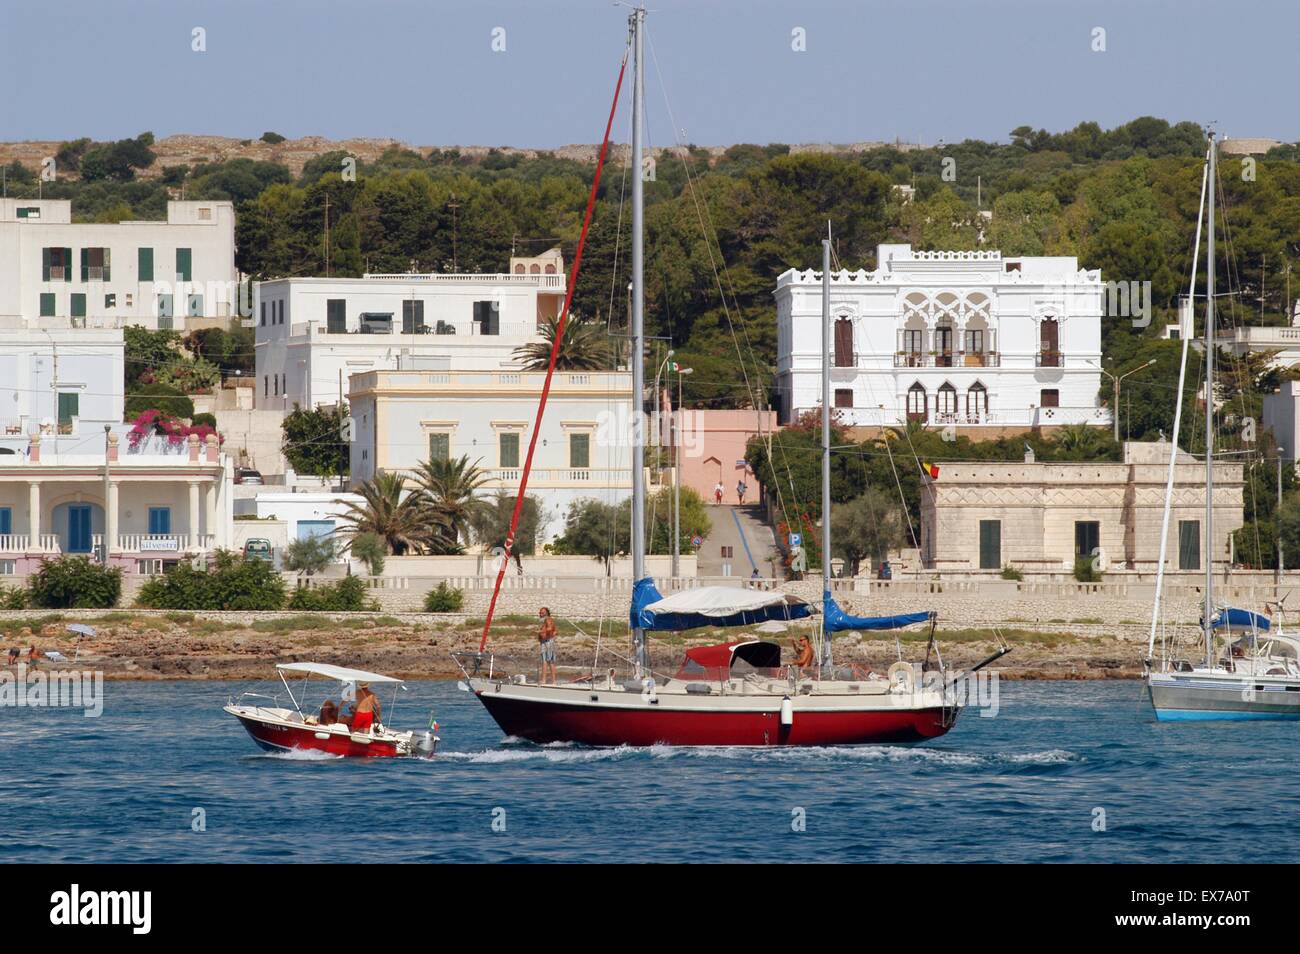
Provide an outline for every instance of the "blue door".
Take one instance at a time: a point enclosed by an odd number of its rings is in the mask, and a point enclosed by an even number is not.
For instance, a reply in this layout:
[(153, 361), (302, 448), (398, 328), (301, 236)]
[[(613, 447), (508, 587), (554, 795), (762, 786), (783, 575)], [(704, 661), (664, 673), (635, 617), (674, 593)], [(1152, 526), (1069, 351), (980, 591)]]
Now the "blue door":
[(69, 523), (68, 540), (68, 551), (72, 553), (88, 553), (92, 551), (91, 506), (83, 504), (68, 506), (68, 519)]

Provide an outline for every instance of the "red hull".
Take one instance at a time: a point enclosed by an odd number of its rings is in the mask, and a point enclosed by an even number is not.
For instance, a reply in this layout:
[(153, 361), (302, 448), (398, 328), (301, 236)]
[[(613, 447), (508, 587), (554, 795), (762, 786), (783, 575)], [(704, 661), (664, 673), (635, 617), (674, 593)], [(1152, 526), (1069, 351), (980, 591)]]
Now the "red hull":
[(347, 757), (398, 757), (396, 743), (377, 740), (366, 743), (355, 742), (349, 735), (329, 733), (326, 739), (317, 738), (318, 727), (290, 727), (237, 716), (249, 734), (259, 746), (270, 751), (309, 750)]
[(781, 727), (779, 712), (718, 712), (601, 708), (508, 698), (497, 694), (479, 692), (478, 698), (506, 734), (538, 743), (571, 742), (595, 746), (648, 746), (658, 744), (693, 746), (761, 746), (776, 745), (815, 746), (915, 742), (944, 735), (954, 722), (952, 710), (940, 708), (888, 711), (799, 712), (792, 726)]

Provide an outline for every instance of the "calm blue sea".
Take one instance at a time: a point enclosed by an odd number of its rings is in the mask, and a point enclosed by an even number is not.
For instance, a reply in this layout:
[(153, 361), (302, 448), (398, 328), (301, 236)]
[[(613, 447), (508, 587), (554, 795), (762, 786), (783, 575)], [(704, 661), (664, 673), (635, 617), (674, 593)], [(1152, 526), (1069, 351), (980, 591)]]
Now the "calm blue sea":
[[(1137, 683), (1002, 683), (1001, 712), (993, 719), (969, 711), (946, 738), (920, 746), (806, 750), (590, 750), (508, 743), (475, 700), (449, 682), (414, 683), (399, 701), (394, 726), (421, 727), (436, 708), (444, 744), (435, 760), (326, 760), (264, 755), (222, 710), (231, 683), (107, 683), (104, 714), (94, 719), (69, 710), (0, 709), (0, 817), (5, 818), (0, 860), (36, 862), (495, 861), (812, 861), (1197, 862), (1300, 861), (1300, 843), (1278, 835), (1300, 806), (1300, 725), (1293, 723), (1156, 724)], [(198, 808), (207, 830), (191, 829)], [(801, 809), (806, 831), (791, 831)]]

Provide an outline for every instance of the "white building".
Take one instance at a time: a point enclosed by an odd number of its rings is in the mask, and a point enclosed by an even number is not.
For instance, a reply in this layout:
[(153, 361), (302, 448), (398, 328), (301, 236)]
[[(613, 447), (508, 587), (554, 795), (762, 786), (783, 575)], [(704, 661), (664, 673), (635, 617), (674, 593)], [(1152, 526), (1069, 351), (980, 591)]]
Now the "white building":
[[(354, 483), (370, 479), (379, 471), (408, 473), (430, 458), (468, 458), (490, 476), (483, 493), (517, 493), (545, 373), (483, 370), (436, 371), (373, 371), (351, 376), (349, 393), (354, 431), (351, 453), (351, 476)], [(539, 542), (548, 542), (561, 533), (570, 503), (587, 497), (613, 504), (631, 496), (630, 442), (632, 403), (631, 372), (556, 372), (526, 492), (539, 498), (544, 512)]]
[(0, 198), (0, 329), (28, 325), (121, 328), (128, 324), (182, 330), (227, 323), (236, 313), (239, 289), (234, 259), (234, 210), (230, 201), (169, 201), (166, 221), (131, 221), (107, 224), (73, 222), (69, 200)]
[(388, 274), (349, 278), (294, 278), (260, 282), (255, 293), (257, 407), (290, 410), (295, 404), (307, 408), (339, 402), (346, 396), (348, 376), (371, 370), (493, 370), (518, 367), (511, 353), (518, 346), (538, 339), (538, 326), (559, 314), (565, 292), (564, 263), (557, 248), (540, 257), (512, 258), (509, 274)]
[[(876, 271), (841, 271), (832, 275), (831, 300), (833, 326), (831, 384), (838, 417), (846, 426), (889, 427), (912, 421), (988, 433), (1073, 423), (1110, 424), (1110, 411), (1098, 405), (1101, 318), (1105, 288), (1097, 271), (1081, 270), (1074, 257), (1032, 257), (1004, 259), (998, 251), (920, 252), (907, 245), (880, 245)], [(778, 327), (778, 385), (783, 423), (821, 406), (821, 271), (791, 269), (779, 276), (775, 293)]]

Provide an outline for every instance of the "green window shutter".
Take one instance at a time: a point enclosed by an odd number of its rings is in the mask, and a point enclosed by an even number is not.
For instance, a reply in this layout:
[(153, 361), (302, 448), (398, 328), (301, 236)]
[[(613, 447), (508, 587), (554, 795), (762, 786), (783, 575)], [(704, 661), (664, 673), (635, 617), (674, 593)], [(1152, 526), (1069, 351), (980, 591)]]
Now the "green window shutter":
[(1179, 535), (1179, 570), (1197, 570), (1201, 569), (1200, 552), (1200, 539), (1201, 533), (1199, 520), (1183, 520), (1178, 523)]
[(154, 261), (153, 248), (148, 248), (142, 247), (138, 249), (138, 281), (154, 281)]
[(87, 247), (80, 249), (80, 279), (83, 283), (89, 281), (89, 259), (90, 251)]
[(65, 281), (69, 282), (73, 282), (72, 263), (73, 260), (71, 247), (63, 249), (64, 277)]
[(430, 461), (445, 461), (449, 460), (449, 434), (445, 433), (435, 433), (429, 435), (429, 457)]
[(56, 297), (54, 293), (40, 293), (40, 317), (51, 317), (56, 315)]
[(516, 433), (502, 433), (499, 437), (499, 449), (500, 459), (499, 466), (503, 468), (515, 468), (519, 466), (519, 441), (520, 435)]
[(86, 295), (83, 293), (73, 293), (71, 296), (71, 317), (86, 317)]
[(79, 416), (79, 394), (71, 392), (59, 392), (57, 402), (58, 423), (63, 424), (70, 423), (72, 419)]
[(571, 434), (569, 438), (570, 462), (569, 467), (577, 469), (590, 468), (590, 434)]
[(42, 249), (42, 281), (47, 282), (50, 280), (51, 257), (51, 249), (47, 247)]
[(102, 271), (103, 281), (107, 282), (111, 280), (111, 249), (105, 247), (102, 251), (103, 258)]
[(192, 254), (190, 248), (178, 248), (176, 251), (176, 272), (178, 281), (192, 281)]
[(979, 569), (1001, 569), (1001, 520), (981, 520), (979, 526), (980, 533), (979, 548)]

